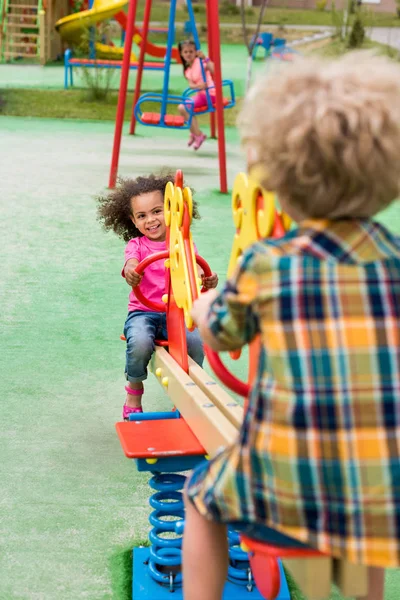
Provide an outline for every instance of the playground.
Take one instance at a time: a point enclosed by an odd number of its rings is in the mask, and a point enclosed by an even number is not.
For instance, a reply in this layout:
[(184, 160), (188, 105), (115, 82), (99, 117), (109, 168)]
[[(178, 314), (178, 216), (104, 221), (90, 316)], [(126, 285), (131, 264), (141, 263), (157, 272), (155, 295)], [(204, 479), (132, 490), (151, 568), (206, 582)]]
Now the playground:
[[(124, 344), (121, 339), (129, 288), (120, 276), (125, 244), (114, 235), (104, 232), (97, 221), (95, 197), (104, 192), (114, 173), (110, 167), (114, 140), (118, 140), (118, 122), (92, 119), (63, 119), (60, 113), (51, 118), (0, 116), (0, 174), (2, 192), (0, 301), (3, 308), (0, 318), (1, 376), (1, 520), (0, 600), (69, 600), (83, 598), (91, 600), (130, 600), (132, 596), (132, 548), (148, 545), (149, 521), (149, 473), (136, 469), (134, 461), (126, 459), (116, 432), (124, 396)], [(124, 119), (119, 98), (121, 144), (114, 175), (133, 177), (157, 171), (182, 169), (186, 183), (193, 188), (202, 218), (191, 227), (197, 250), (223, 282), (227, 273), (235, 228), (232, 217), (231, 192), (236, 175), (246, 169), (236, 127), (225, 126), (227, 193), (221, 193), (221, 140), (212, 139), (208, 113), (199, 121), (209, 137), (197, 153), (187, 146), (187, 123), (172, 129), (136, 124), (135, 136), (128, 135), (131, 102), (143, 56), (131, 58), (138, 66), (125, 73), (128, 96)], [(0, 88), (61, 91), (65, 84), (62, 66), (0, 65)], [(245, 95), (246, 53), (244, 47), (221, 45), (222, 78), (230, 80), (238, 97)], [(146, 412), (171, 411), (171, 399), (152, 373), (146, 381)], [(144, 68), (141, 90), (158, 94), (163, 87), (164, 73)], [(400, 210), (396, 202), (378, 216), (378, 220), (400, 236)], [(185, 85), (180, 64), (171, 64), (165, 92), (181, 94)], [(400, 574), (393, 570), (387, 572), (385, 600), (399, 600)], [(248, 354), (246, 350), (239, 360), (225, 359), (239, 379), (247, 378)], [(123, 60), (123, 52), (97, 47), (105, 60)], [(289, 575), (290, 600), (307, 600)], [(110, 4), (100, 3), (88, 10), (89, 25), (95, 11), (107, 13)], [(74, 36), (78, 20), (59, 15), (62, 29), (71, 25)], [(253, 62), (254, 78), (266, 67), (264, 61)], [(117, 89), (125, 83), (121, 67), (113, 85)], [(330, 600), (345, 600), (340, 591), (334, 587)], [(76, 88), (85, 86), (77, 71)], [(137, 48), (150, 50), (143, 39)], [(243, 403), (239, 396), (232, 394), (233, 401)], [(213, 373), (207, 363), (204, 372)], [(163, 119), (161, 102), (158, 117)]]
[[(3, 194), (1, 229), (3, 266), (1, 272), (1, 342), (2, 352), (1, 371), (2, 402), (1, 407), (2, 553), (0, 570), (1, 600), (26, 599), (70, 600), (74, 598), (128, 600), (130, 581), (130, 553), (133, 546), (148, 543), (148, 474), (139, 472), (122, 452), (113, 424), (119, 420), (122, 400), (124, 344), (119, 340), (126, 311), (127, 287), (120, 275), (124, 244), (101, 230), (96, 220), (94, 196), (104, 189), (114, 125), (109, 123), (4, 118), (0, 120), (2, 157), (0, 168)], [(144, 174), (162, 166), (183, 168), (188, 182), (195, 188), (202, 218), (193, 228), (194, 239), (201, 254), (222, 279), (227, 268), (234, 229), (231, 218), (230, 197), (217, 193), (216, 142), (209, 142), (201, 161), (192, 151), (184, 149), (185, 133), (157, 132), (144, 128), (137, 139), (124, 139), (120, 167), (121, 175)], [(235, 129), (227, 130), (229, 184), (244, 166)], [(148, 377), (146, 397), (147, 410), (170, 410), (172, 405), (154, 377)], [(398, 600), (400, 581), (398, 572), (388, 572), (385, 600)], [(400, 232), (399, 208), (395, 204), (379, 218), (394, 231)], [(244, 357), (234, 371), (242, 377), (246, 370)], [(294, 590), (292, 600), (303, 598)], [(331, 600), (342, 599), (335, 592)]]

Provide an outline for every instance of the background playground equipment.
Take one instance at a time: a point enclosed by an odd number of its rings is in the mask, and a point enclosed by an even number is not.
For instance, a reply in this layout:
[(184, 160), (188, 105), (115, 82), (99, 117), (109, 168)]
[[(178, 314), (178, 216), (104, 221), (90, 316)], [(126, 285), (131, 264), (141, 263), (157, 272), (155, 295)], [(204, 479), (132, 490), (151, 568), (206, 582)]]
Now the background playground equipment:
[[(126, 31), (127, 17), (122, 9), (128, 4), (128, 0), (93, 0), (89, 5), (89, 9), (69, 15), (57, 21), (55, 26), (60, 35), (63, 40), (73, 47), (76, 46), (81, 46), (85, 34), (89, 28), (113, 17), (120, 25), (123, 31)], [(133, 25), (132, 32), (132, 40), (141, 48), (144, 43), (144, 50), (147, 55), (161, 59), (165, 58), (166, 48), (150, 43), (147, 39), (147, 35), (145, 41), (140, 29)], [(122, 60), (124, 51), (123, 47), (117, 47), (110, 44), (105, 44), (97, 43), (95, 46), (96, 55), (100, 58), (112, 60)], [(179, 61), (179, 55), (176, 50), (172, 53), (174, 59)], [(131, 60), (136, 62), (136, 55), (131, 55)], [(94, 55), (88, 57), (93, 59)]]
[[(171, 2), (169, 21), (167, 49), (163, 90), (162, 94), (148, 93), (141, 96), (134, 107), (134, 114), (136, 121), (143, 125), (167, 128), (189, 128), (194, 114), (215, 113), (215, 95), (212, 91), (216, 86), (211, 86), (205, 89), (206, 100), (204, 105), (194, 108), (190, 98), (199, 91), (188, 87), (181, 96), (172, 96), (168, 93), (169, 89), (169, 79), (170, 57), (174, 40), (174, 27), (176, 8), (176, 4)], [(187, 7), (191, 34), (197, 51), (201, 49), (196, 25), (194, 12), (191, 0), (187, 0)], [(229, 108), (235, 105), (233, 82), (225, 79), (222, 83), (222, 87), (229, 90), (229, 98), (223, 98), (223, 108)], [(175, 105), (183, 104), (188, 114), (187, 118), (180, 115), (172, 115), (167, 113), (167, 109), (170, 104)], [(147, 105), (151, 102), (160, 108), (160, 112), (146, 112), (142, 111), (142, 105)], [(203, 83), (207, 82), (204, 64), (200, 61)]]
[(274, 48), (286, 46), (286, 40), (283, 38), (274, 38), (273, 34), (268, 32), (264, 32), (252, 37), (251, 43), (255, 45), (253, 47), (252, 56), (253, 60), (257, 58), (257, 53), (259, 48), (264, 48), (264, 58), (266, 58), (270, 55)]
[(271, 58), (284, 61), (291, 61), (297, 53), (297, 51), (287, 45), (285, 38), (274, 38), (272, 33), (264, 32), (259, 34), (256, 38), (252, 37), (252, 43), (254, 43), (252, 54), (252, 59), (255, 60), (257, 56), (257, 51), (261, 46), (264, 50), (264, 59), (268, 59)]
[[(99, 59), (92, 59), (72, 58), (72, 50), (67, 49), (64, 54), (64, 88), (68, 89), (69, 86), (73, 87), (73, 68), (76, 67), (109, 69), (120, 69), (122, 66), (122, 61)], [(164, 71), (164, 64), (159, 62), (152, 62), (146, 61), (143, 68), (147, 70), (153, 70)], [(130, 70), (136, 70), (138, 67), (138, 62), (130, 62)]]
[[(133, 597), (160, 600), (174, 590), (180, 599), (180, 539), (173, 536), (173, 531), (181, 533), (184, 514), (181, 492), (185, 478), (176, 472), (192, 468), (207, 455), (212, 456), (220, 447), (233, 443), (243, 418), (243, 410), (237, 402), (187, 356), (183, 322), (190, 326), (190, 309), (192, 301), (199, 294), (199, 284), (195, 274), (195, 261), (190, 231), (191, 209), (190, 189), (182, 189), (183, 174), (177, 172), (176, 186), (168, 185), (165, 196), (168, 251), (149, 257), (137, 267), (140, 272), (153, 260), (166, 259), (169, 272), (166, 295), (156, 308), (167, 312), (169, 352), (158, 345), (151, 361), (151, 370), (167, 392), (177, 410), (170, 412), (132, 415), (130, 422), (117, 423), (116, 427), (125, 455), (135, 459), (139, 469), (154, 473), (149, 485), (156, 491), (149, 500), (154, 510), (150, 517), (152, 528), (149, 537), (152, 547), (134, 549)], [(251, 570), (239, 545), (238, 532), (230, 532), (230, 563), (229, 580), (224, 595), (224, 599), (260, 598), (260, 591), (267, 600), (290, 599), (279, 556), (301, 586), (306, 596), (317, 600), (329, 597), (333, 579), (345, 595), (366, 595), (366, 567), (334, 560), (309, 548), (257, 542), (241, 534), (250, 558)], [(232, 204), (236, 229), (229, 270), (249, 244), (262, 236), (282, 235), (290, 225), (288, 217), (276, 209), (274, 195), (262, 189), (256, 181), (241, 173), (236, 178), (232, 195)], [(250, 376), (247, 383), (242, 382), (242, 395), (248, 395)], [(227, 380), (226, 369), (217, 366), (217, 374)], [(234, 377), (228, 384), (234, 391), (238, 391)], [(200, 264), (208, 274), (208, 267), (204, 261)], [(207, 357), (216, 354), (207, 349)], [(253, 575), (258, 588), (253, 587)]]
[(18, 59), (27, 59), (44, 64), (50, 60), (55, 60), (62, 52), (62, 44), (59, 36), (55, 34), (54, 27), (57, 20), (68, 12), (69, 8), (68, 0), (0, 0), (0, 62), (7, 62)]
[[(222, 84), (218, 3), (212, 0), (206, 0), (207, 13), (208, 53), (214, 64), (215, 100), (216, 119), (218, 128), (218, 147), (220, 182), (220, 189), (221, 193), (227, 193), (226, 154), (225, 145), (224, 116), (224, 103), (222, 92)], [(114, 188), (117, 180), (122, 131), (127, 92), (130, 57), (137, 5), (137, 0), (130, 0), (129, 6), (123, 62), (120, 85), (109, 180), (109, 187)], [(161, 112), (157, 113), (156, 124), (162, 124), (165, 128), (168, 100), (169, 69), (166, 68), (165, 72), (162, 98), (158, 98), (158, 103), (161, 99)], [(141, 89), (141, 84), (145, 53), (145, 45), (141, 45), (139, 62), (133, 104), (133, 108), (138, 105)], [(176, 11), (176, 0), (170, 0), (170, 13), (168, 37), (168, 48), (172, 50), (172, 41), (175, 36), (175, 23), (174, 18)], [(143, 37), (146, 42), (149, 28), (152, 0), (146, 0), (143, 23)], [(136, 120), (135, 111), (132, 110), (130, 129), (130, 135), (135, 133)], [(180, 127), (189, 126), (182, 116), (174, 121), (173, 127)], [(210, 114), (211, 124), (211, 136), (215, 137), (214, 109)], [(191, 7), (191, 0), (187, 0), (188, 11)], [(183, 104), (188, 101), (183, 98)]]

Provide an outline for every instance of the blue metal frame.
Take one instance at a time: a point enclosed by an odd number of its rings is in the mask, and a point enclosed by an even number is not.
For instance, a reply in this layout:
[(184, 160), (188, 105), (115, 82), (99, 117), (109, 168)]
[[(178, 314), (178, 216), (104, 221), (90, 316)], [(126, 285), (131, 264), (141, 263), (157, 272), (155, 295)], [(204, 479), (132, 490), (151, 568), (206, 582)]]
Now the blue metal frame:
[[(119, 69), (122, 67), (122, 61), (115, 61), (115, 65), (112, 61), (104, 61), (112, 64), (102, 64), (102, 59), (93, 60), (93, 62), (81, 61), (78, 59), (74, 59), (71, 63), (72, 53), (71, 49), (67, 49), (64, 54), (64, 89), (68, 89), (69, 86), (73, 87), (73, 67), (90, 68)], [(150, 66), (146, 65), (144, 68), (147, 70), (155, 70), (160, 71), (164, 70), (164, 64), (160, 63), (159, 65)], [(130, 70), (136, 70), (139, 66), (135, 63), (130, 65)]]
[(177, 410), (173, 411), (155, 411), (143, 413), (133, 413), (129, 415), (129, 421), (134, 421), (138, 422), (138, 421), (161, 420), (167, 420), (180, 418), (180, 412)]
[[(96, 32), (96, 28), (92, 25), (89, 30), (89, 58), (91, 59), (95, 59), (96, 53), (95, 44)], [(88, 7), (90, 10), (93, 8), (94, 0), (89, 0)]]

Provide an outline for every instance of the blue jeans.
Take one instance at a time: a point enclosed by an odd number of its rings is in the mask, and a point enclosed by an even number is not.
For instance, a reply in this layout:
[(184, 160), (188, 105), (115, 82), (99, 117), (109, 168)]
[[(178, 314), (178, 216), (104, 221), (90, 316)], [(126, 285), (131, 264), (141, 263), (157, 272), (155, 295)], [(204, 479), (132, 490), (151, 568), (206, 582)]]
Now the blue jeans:
[[(128, 313), (124, 328), (124, 334), (127, 342), (126, 351), (126, 362), (125, 373), (127, 380), (134, 383), (144, 381), (147, 377), (147, 367), (155, 347), (155, 340), (167, 340), (166, 317), (166, 313), (135, 311)], [(204, 358), (204, 354), (203, 345), (198, 330), (190, 332), (186, 329), (187, 348), (189, 356), (198, 364), (202, 366)]]

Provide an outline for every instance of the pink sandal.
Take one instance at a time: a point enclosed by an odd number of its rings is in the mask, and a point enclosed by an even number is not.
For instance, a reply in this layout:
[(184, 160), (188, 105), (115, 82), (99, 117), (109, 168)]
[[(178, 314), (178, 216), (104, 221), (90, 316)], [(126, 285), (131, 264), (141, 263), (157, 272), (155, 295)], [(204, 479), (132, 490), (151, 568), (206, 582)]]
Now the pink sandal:
[(193, 145), (194, 150), (198, 150), (206, 139), (207, 136), (206, 135), (201, 133), (200, 135), (195, 137), (195, 141), (194, 146)]
[[(143, 411), (142, 406), (134, 407), (130, 407), (125, 404), (124, 403), (122, 416), (124, 421), (128, 421), (129, 420), (129, 416), (130, 414), (139, 413), (143, 413)], [(144, 388), (136, 390), (133, 389), (128, 386), (125, 386), (125, 389), (128, 394), (134, 396), (139, 396), (143, 395), (144, 389)]]
[(192, 146), (196, 139), (196, 136), (195, 135), (191, 133), (189, 139), (188, 143), (188, 147)]

